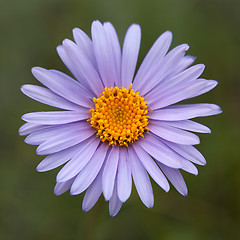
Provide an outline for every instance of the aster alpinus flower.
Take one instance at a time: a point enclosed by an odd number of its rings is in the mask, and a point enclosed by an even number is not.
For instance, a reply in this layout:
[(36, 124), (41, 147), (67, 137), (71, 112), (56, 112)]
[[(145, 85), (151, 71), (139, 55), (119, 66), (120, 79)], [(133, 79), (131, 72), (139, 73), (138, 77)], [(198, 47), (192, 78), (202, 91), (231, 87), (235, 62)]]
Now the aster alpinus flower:
[(135, 70), (140, 46), (141, 30), (139, 25), (132, 24), (127, 31), (121, 51), (117, 34), (113, 26), (108, 22), (102, 24), (98, 21), (93, 21), (91, 30), (92, 40), (83, 31), (77, 28), (73, 29), (74, 42), (67, 39), (56, 49), (61, 59), (76, 79), (56, 70), (48, 70), (38, 67), (33, 68), (32, 72), (35, 77), (44, 87), (33, 85), (24, 85), (21, 89), (24, 94), (37, 101), (64, 110), (58, 111), (37, 112), (24, 114), (21, 118), (26, 122), (19, 130), (20, 135), (27, 135), (25, 142), (32, 145), (38, 145), (36, 152), (40, 155), (47, 155), (37, 167), (37, 171), (44, 172), (65, 164), (57, 175), (54, 192), (57, 196), (70, 189), (70, 194), (75, 195), (79, 194), (86, 190), (82, 205), (84, 211), (90, 210), (95, 204), (103, 192), (105, 201), (109, 201), (109, 211), (111, 216), (115, 216), (131, 193), (133, 180), (139, 196), (144, 204), (149, 208), (153, 207), (154, 198), (149, 176), (167, 193), (170, 188), (168, 179), (180, 194), (187, 195), (187, 187), (179, 169), (197, 175), (198, 171), (194, 164), (205, 165), (206, 161), (202, 154), (193, 146), (200, 143), (199, 137), (191, 132), (207, 133), (211, 132), (209, 128), (190, 119), (197, 117), (209, 116), (221, 113), (220, 107), (214, 104), (205, 103), (197, 104), (176, 104), (180, 101), (198, 96), (211, 90), (217, 85), (216, 81), (199, 78), (206, 67), (202, 64), (191, 66), (195, 58), (184, 53), (190, 48), (187, 44), (179, 45), (168, 52), (172, 39), (172, 33), (168, 31), (164, 32), (155, 42), (146, 56), (135, 75)]

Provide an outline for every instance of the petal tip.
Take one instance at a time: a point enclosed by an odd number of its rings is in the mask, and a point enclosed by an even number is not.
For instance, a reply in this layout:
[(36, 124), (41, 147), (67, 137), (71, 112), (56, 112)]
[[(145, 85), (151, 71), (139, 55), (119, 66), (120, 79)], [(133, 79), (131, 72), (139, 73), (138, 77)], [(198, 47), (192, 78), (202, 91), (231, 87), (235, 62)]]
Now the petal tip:
[(41, 165), (40, 164), (36, 167), (36, 171), (39, 172), (43, 172)]
[(170, 188), (170, 187), (169, 183), (164, 189), (165, 192), (169, 192)]
[(171, 41), (172, 41), (173, 35), (171, 31), (169, 30), (166, 31), (161, 34), (161, 36), (165, 36), (165, 38), (170, 40)]
[(70, 190), (70, 195), (77, 195), (79, 193), (76, 191), (77, 190), (73, 188), (73, 185)]
[(33, 67), (32, 66), (31, 71), (34, 76), (39, 72), (46, 69), (42, 68), (43, 67)]
[(181, 192), (181, 196), (182, 194), (185, 198), (188, 194), (188, 190)]

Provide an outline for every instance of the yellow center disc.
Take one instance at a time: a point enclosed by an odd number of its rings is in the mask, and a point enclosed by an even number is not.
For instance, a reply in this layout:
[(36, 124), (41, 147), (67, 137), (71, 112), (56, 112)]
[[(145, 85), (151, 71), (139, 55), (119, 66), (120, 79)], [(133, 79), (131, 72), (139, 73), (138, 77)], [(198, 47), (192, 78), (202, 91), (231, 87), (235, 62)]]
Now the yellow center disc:
[(138, 93), (131, 89), (132, 84), (129, 89), (122, 87), (121, 89), (117, 87), (105, 88), (100, 97), (92, 99), (96, 106), (90, 110), (91, 116), (90, 120), (91, 126), (95, 128), (99, 137), (100, 137), (103, 142), (108, 141), (110, 145), (114, 145), (127, 146), (131, 143), (139, 138), (139, 136), (144, 137), (143, 134), (144, 132), (148, 131), (147, 125), (148, 125), (147, 107), (147, 103)]

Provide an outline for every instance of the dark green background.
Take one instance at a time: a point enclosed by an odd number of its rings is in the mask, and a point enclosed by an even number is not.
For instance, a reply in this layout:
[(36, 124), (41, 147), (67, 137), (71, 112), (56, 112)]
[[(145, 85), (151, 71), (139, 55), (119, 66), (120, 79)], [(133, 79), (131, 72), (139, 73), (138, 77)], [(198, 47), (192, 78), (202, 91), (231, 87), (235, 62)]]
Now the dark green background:
[[(240, 225), (240, 161), (239, 157), (240, 117), (240, 80), (239, 76), (240, 62), (240, 1), (234, 0), (162, 0), (121, 0), (83, 0), (0, 0), (0, 104), (1, 110), (0, 127), (0, 186), (1, 193), (0, 202), (0, 239), (58, 239), (62, 240), (85, 239), (107, 240), (112, 239), (168, 239), (240, 239), (239, 231)], [(59, 169), (44, 173), (36, 173), (35, 168), (42, 158), (35, 154), (35, 147), (23, 143), (24, 138), (18, 136), (17, 130), (23, 123), (20, 119), (21, 115), (27, 112), (50, 109), (45, 106), (29, 99), (20, 92), (21, 84), (37, 82), (30, 73), (31, 66), (39, 66), (58, 69), (69, 73), (56, 54), (55, 48), (65, 38), (72, 38), (71, 30), (76, 26), (90, 34), (91, 23), (95, 18), (101, 21), (111, 21), (117, 29), (121, 42), (128, 25), (138, 22), (142, 28), (142, 41), (140, 53), (139, 64), (156, 38), (165, 30), (170, 30), (174, 33), (173, 47), (186, 41), (190, 46), (189, 54), (197, 56), (196, 63), (205, 63), (207, 67), (202, 77), (219, 81), (218, 87), (211, 92), (188, 102), (211, 102), (219, 104), (223, 109), (223, 114), (198, 120), (212, 128), (212, 134), (201, 135), (201, 143), (198, 147), (206, 158), (208, 163), (205, 167), (198, 167), (199, 173), (198, 177), (183, 173), (189, 189), (189, 196), (183, 197), (172, 188), (168, 195), (154, 183), (155, 206), (149, 210), (141, 202), (134, 189), (130, 198), (116, 217), (112, 218), (108, 216), (108, 205), (102, 198), (90, 212), (84, 213), (81, 209), (82, 196), (71, 196), (67, 193), (58, 197), (54, 196), (53, 191), (56, 175)]]

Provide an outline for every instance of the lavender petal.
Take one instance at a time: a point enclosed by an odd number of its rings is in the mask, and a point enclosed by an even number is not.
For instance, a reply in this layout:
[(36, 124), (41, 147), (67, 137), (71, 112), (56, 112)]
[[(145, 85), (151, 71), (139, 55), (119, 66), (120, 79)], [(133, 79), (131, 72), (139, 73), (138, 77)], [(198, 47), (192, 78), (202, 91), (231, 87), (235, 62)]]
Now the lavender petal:
[(122, 86), (128, 89), (130, 87), (130, 83), (132, 82), (137, 62), (140, 47), (141, 35), (141, 29), (139, 25), (133, 24), (128, 28), (128, 29), (126, 33), (123, 45), (122, 60), (122, 67), (121, 72), (122, 80), (121, 78)]
[(78, 175), (77, 175), (75, 180), (73, 184), (72, 185), (70, 193), (71, 195), (75, 195), (79, 194), (88, 188), (89, 186), (94, 180), (98, 174), (102, 166), (105, 159), (108, 148), (109, 148), (107, 144), (105, 143), (103, 143), (97, 150), (91, 159)]
[(119, 148), (118, 146), (114, 146), (108, 156), (106, 160), (106, 163), (103, 171), (102, 184), (103, 190), (103, 194), (105, 198), (106, 201), (108, 201), (111, 197), (113, 193), (113, 190), (116, 176), (118, 163), (119, 157)]
[(144, 167), (138, 158), (131, 146), (128, 147), (129, 161), (131, 166), (131, 170), (133, 178), (138, 194), (142, 201), (148, 208), (152, 208), (154, 203), (154, 199), (153, 192), (150, 180), (148, 175)]
[(130, 196), (132, 188), (131, 167), (130, 169), (130, 167), (128, 157), (127, 150), (123, 147), (124, 148), (120, 148), (119, 154), (119, 158), (117, 174), (117, 188), (118, 196), (121, 202), (125, 202)]

